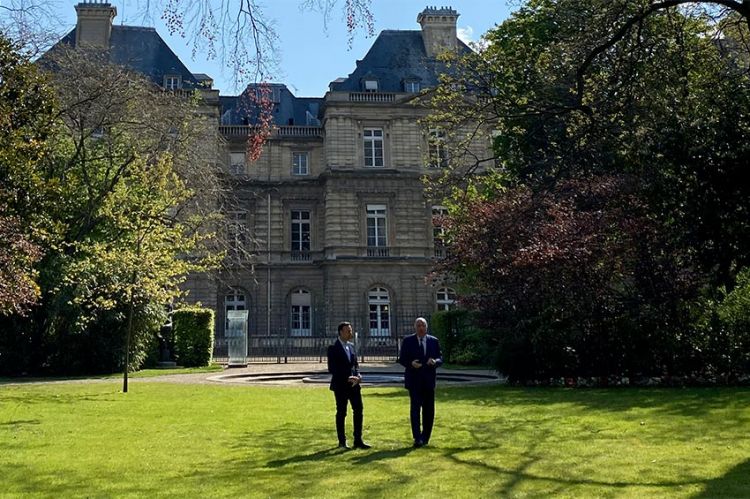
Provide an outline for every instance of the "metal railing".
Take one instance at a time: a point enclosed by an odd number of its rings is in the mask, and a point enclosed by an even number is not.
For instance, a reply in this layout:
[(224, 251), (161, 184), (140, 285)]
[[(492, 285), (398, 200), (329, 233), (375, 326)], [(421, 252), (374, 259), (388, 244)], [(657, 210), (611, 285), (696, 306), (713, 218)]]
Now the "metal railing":
[[(279, 363), (302, 362), (318, 362), (322, 364), (327, 364), (327, 348), (336, 340), (332, 337), (257, 337), (249, 336), (248, 341), (247, 362), (264, 362)], [(401, 338), (395, 337), (359, 338), (356, 348), (360, 362), (396, 362), (398, 355)], [(228, 346), (226, 338), (217, 338), (214, 343), (213, 362), (228, 363)]]
[(349, 92), (349, 102), (364, 102), (387, 103), (393, 103), (396, 98), (396, 93), (372, 92)]
[(390, 257), (390, 250), (388, 247), (377, 246), (373, 247), (366, 247), (366, 256), (369, 257), (377, 257), (375, 258)]
[(311, 261), (312, 257), (310, 250), (291, 250), (290, 257), (291, 261), (296, 262), (304, 262)]
[[(314, 138), (323, 137), (323, 128), (320, 126), (281, 126), (273, 128), (272, 137), (281, 138)], [(250, 125), (219, 125), (219, 132), (225, 136), (236, 137), (246, 137), (257, 127)]]

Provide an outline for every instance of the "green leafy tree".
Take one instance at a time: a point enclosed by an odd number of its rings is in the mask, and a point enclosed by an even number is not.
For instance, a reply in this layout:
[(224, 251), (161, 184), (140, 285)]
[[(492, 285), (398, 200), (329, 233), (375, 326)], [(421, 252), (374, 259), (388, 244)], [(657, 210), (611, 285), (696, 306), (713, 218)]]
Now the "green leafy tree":
[(18, 54), (18, 47), (0, 34), (0, 314), (25, 313), (39, 298), (39, 289), (34, 265), (41, 256), (40, 242), (43, 238), (38, 231), (42, 217), (27, 208), (29, 202), (36, 194), (39, 182), (38, 176), (27, 176), (23, 174), (45, 155), (49, 125), (53, 118), (54, 97), (45, 79), (28, 59)]
[[(94, 365), (109, 371), (117, 365), (104, 366), (85, 356), (118, 359), (125, 372), (144, 356), (132, 346), (142, 347), (163, 314), (152, 313), (180, 295), (179, 285), (190, 271), (202, 271), (215, 264), (223, 253), (211, 242), (222, 188), (217, 159), (218, 138), (209, 118), (200, 112), (199, 98), (165, 92), (121, 67), (110, 65), (97, 53), (62, 50), (46, 61), (60, 104), (56, 118), (49, 128), (48, 154), (20, 170), (16, 185), (37, 177), (39, 189), (28, 209), (46, 215), (46, 253), (36, 266), (39, 273), (40, 302), (28, 317), (9, 317), (10, 329), (25, 333), (37, 353), (27, 359), (26, 370), (89, 371)], [(103, 345), (95, 337), (105, 324), (115, 329), (113, 344)], [(92, 352), (87, 346), (97, 344), (114, 352)]]
[[(699, 2), (705, 6), (683, 6), (686, 2), (535, 0), (527, 2), (508, 20), (486, 35), (484, 47), (462, 60), (448, 60), (452, 68), (432, 97), (433, 123), (453, 131), (454, 162), (439, 186), (453, 188), (451, 236), (456, 249), (440, 270), (462, 280), (470, 301), (485, 312), (506, 348), (505, 367), (527, 377), (576, 371), (589, 374), (689, 372), (707, 367), (695, 350), (697, 330), (690, 312), (691, 304), (719, 287), (732, 290), (739, 269), (748, 265), (750, 226), (744, 214), (750, 209), (750, 185), (745, 174), (750, 134), (750, 87), (747, 71), (747, 19), (738, 2)], [(492, 137), (496, 162), (469, 160), (467, 131)], [(511, 365), (514, 347), (524, 352), (525, 362)]]

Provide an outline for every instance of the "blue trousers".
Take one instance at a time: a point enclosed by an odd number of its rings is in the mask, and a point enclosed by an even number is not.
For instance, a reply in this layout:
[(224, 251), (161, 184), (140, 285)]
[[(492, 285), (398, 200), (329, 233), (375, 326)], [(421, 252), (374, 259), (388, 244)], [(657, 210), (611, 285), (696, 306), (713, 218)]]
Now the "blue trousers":
[(335, 417), (338, 441), (341, 443), (346, 443), (345, 421), (347, 413), (347, 406), (351, 404), (353, 415), (354, 437), (354, 442), (362, 441), (363, 414), (363, 406), (360, 386), (355, 386), (336, 390), (334, 392), (336, 403), (336, 415)]
[(409, 389), (410, 401), (410, 415), (412, 434), (415, 441), (421, 441), (426, 444), (428, 443), (432, 433), (435, 410), (435, 390), (431, 388), (424, 388), (420, 387)]

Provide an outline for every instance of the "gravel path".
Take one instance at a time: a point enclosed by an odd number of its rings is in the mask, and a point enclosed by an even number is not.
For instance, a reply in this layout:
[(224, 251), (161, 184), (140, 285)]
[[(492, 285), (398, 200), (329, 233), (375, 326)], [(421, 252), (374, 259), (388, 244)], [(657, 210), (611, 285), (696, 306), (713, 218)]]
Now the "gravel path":
[[(129, 378), (130, 384), (149, 383), (204, 384), (218, 385), (223, 383), (209, 379), (224, 375), (260, 374), (287, 373), (327, 373), (327, 368), (325, 363), (316, 362), (284, 363), (254, 363), (242, 368), (232, 368), (219, 371), (189, 374), (177, 374), (138, 378)], [(93, 377), (91, 378), (59, 379), (12, 380), (0, 381), (0, 387), (10, 385), (75, 383), (73, 384), (101, 383), (122, 383), (121, 377), (115, 377), (101, 378)], [(402, 372), (403, 368), (396, 363), (373, 363), (363, 363), (360, 370), (364, 373), (391, 372)], [(468, 374), (495, 375), (494, 371), (484, 370), (452, 370), (449, 372), (457, 374), (464, 373)], [(321, 386), (301, 383), (295, 386)]]

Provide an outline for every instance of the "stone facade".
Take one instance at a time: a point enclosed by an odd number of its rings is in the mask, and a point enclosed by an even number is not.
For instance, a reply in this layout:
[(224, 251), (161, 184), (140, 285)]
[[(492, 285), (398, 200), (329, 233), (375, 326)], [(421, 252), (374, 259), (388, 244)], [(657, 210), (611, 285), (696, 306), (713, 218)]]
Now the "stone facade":
[[(249, 337), (317, 337), (333, 335), (339, 321), (350, 320), (359, 336), (393, 339), (411, 332), (416, 316), (428, 317), (439, 307), (447, 307), (454, 293), (429, 287), (425, 279), (441, 249), (436, 247), (432, 208), (439, 203), (426, 198), (422, 177), (440, 171), (430, 165), (431, 133), (419, 123), (428, 111), (415, 103), (419, 91), (437, 84), (441, 65), (436, 56), (444, 50), (469, 50), (456, 36), (457, 13), (450, 9), (424, 9), (417, 18), (421, 31), (383, 31), (349, 77), (336, 79), (323, 98), (297, 98), (282, 84), (270, 86), (276, 126), (259, 159), (249, 162), (244, 155), (247, 137), (258, 117), (245, 97), (259, 88), (250, 86), (242, 96), (218, 96), (207, 75), (191, 74), (179, 60), (172, 60), (155, 32), (146, 28), (112, 27), (112, 16), (117, 12), (108, 4), (85, 2), (78, 5), (79, 25), (66, 39), (87, 40), (116, 38), (121, 48), (136, 29), (153, 38), (154, 66), (134, 68), (149, 75), (154, 82), (169, 88), (200, 89), (204, 96), (204, 111), (217, 115), (218, 127), (225, 140), (220, 160), (227, 166), (237, 202), (229, 214), (227, 233), (238, 251), (230, 257), (230, 268), (216, 275), (191, 275), (186, 284), (187, 299), (217, 310), (217, 340), (223, 340), (226, 310), (247, 309)], [(118, 48), (112, 43), (113, 58)]]
[[(413, 99), (421, 88), (436, 84), (435, 70), (425, 78), (424, 67), (442, 50), (456, 50), (456, 11), (426, 9), (418, 17), (423, 32), (384, 32), (354, 73), (331, 84), (331, 90), (324, 96), (319, 126), (279, 126), (257, 161), (247, 162), (235, 170), (244, 212), (243, 221), (254, 245), (253, 272), (239, 265), (236, 271), (219, 278), (213, 296), (210, 287), (191, 287), (191, 299), (217, 306), (217, 329), (220, 337), (226, 310), (240, 306), (249, 309), (249, 336), (332, 336), (339, 321), (351, 321), (360, 336), (397, 337), (411, 333), (415, 317), (431, 315), (439, 307), (437, 289), (428, 286), (426, 278), (440, 249), (434, 239), (433, 206), (439, 203), (426, 199), (422, 177), (439, 169), (429, 167), (429, 133), (419, 122), (429, 112)], [(242, 156), (247, 125), (225, 124), (220, 128), (228, 140), (225, 162), (232, 163)], [(310, 243), (299, 244), (299, 214), (305, 213)], [(307, 154), (307, 173), (302, 175), (294, 171), (295, 152)], [(222, 113), (238, 123), (238, 112)], [(389, 60), (397, 60), (400, 67), (382, 66)], [(410, 79), (421, 86), (405, 86)], [(418, 42), (421, 47), (406, 46)]]

